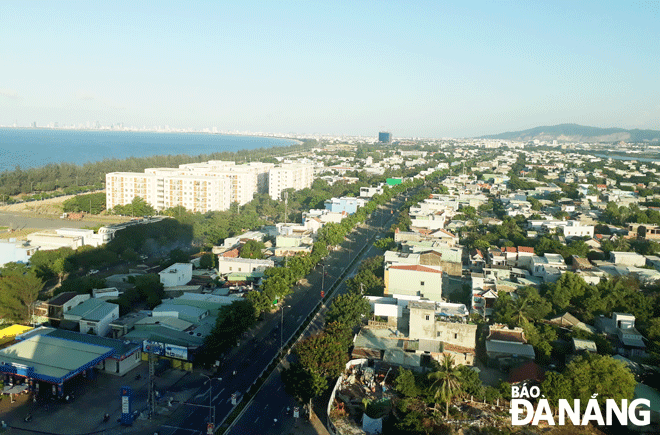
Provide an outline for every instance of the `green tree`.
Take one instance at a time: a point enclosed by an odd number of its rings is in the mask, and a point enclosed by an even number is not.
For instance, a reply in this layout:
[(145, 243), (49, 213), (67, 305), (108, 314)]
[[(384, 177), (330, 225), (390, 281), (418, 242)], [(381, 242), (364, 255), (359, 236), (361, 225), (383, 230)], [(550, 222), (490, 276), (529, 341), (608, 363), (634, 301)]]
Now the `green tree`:
[(57, 275), (58, 279), (58, 283), (61, 284), (65, 274), (69, 273), (72, 269), (72, 264), (67, 258), (61, 257), (56, 259), (52, 265), (52, 271)]
[(422, 393), (421, 388), (417, 384), (416, 379), (412, 371), (400, 366), (398, 369), (398, 374), (394, 382), (396, 391), (405, 396), (406, 397), (417, 397)]
[(578, 275), (571, 272), (566, 272), (558, 279), (556, 283), (550, 284), (550, 288), (547, 294), (547, 297), (556, 309), (558, 311), (564, 310), (575, 302), (579, 298), (583, 297), (588, 286), (584, 279)]
[(334, 337), (324, 332), (322, 332), (301, 341), (294, 349), (299, 361), (306, 370), (328, 378), (338, 377), (343, 371), (348, 360), (347, 350), (343, 346), (341, 342)]
[(160, 280), (159, 275), (154, 273), (136, 276), (132, 279), (134, 283), (136, 291), (138, 292), (142, 300), (145, 300), (150, 310), (161, 304), (162, 300), (165, 296), (164, 287)]
[(255, 314), (258, 318), (263, 312), (269, 311), (273, 306), (274, 298), (269, 297), (265, 292), (255, 290), (249, 291), (246, 296), (246, 299), (251, 302), (255, 310)]
[(623, 399), (632, 400), (636, 382), (634, 376), (625, 364), (610, 357), (596, 354), (587, 354), (578, 357), (568, 365), (563, 377), (569, 388), (570, 394), (564, 399), (579, 399), (583, 408), (595, 392), (599, 403), (602, 407), (607, 399), (613, 399), (618, 402)]
[(429, 374), (428, 377), (433, 382), (430, 388), (432, 393), (433, 398), (437, 401), (439, 399), (445, 402), (446, 408), (445, 418), (449, 419), (449, 405), (454, 398), (461, 393), (460, 373), (454, 365), (453, 357), (446, 355), (443, 359), (439, 370)]
[(324, 327), (324, 333), (339, 343), (346, 353), (353, 344), (353, 335), (351, 329), (344, 325), (338, 322), (327, 323)]
[(200, 268), (209, 270), (214, 268), (214, 258), (213, 254), (209, 253), (204, 253), (200, 258)]
[(262, 250), (265, 249), (265, 243), (254, 240), (248, 240), (240, 249), (240, 254), (239, 254), (241, 258), (245, 258), (262, 259), (263, 255)]
[(37, 300), (39, 293), (43, 288), (44, 282), (33, 273), (28, 272), (23, 274), (13, 273), (0, 276), (0, 317), (13, 322), (28, 324), (30, 320), (32, 304)]
[(458, 372), (458, 376), (462, 390), (465, 394), (477, 397), (482, 397), (484, 390), (481, 379), (479, 378), (479, 374), (472, 368), (468, 366), (462, 365), (457, 368)]
[(316, 397), (320, 396), (328, 387), (328, 382), (325, 377), (317, 373), (305, 369), (302, 364), (296, 362), (292, 364), (282, 372), (282, 380), (284, 384), (286, 392), (290, 395), (294, 397), (307, 406), (311, 406), (311, 400)]
[(242, 334), (250, 328), (256, 323), (255, 308), (249, 300), (240, 300), (232, 303), (231, 305), (223, 306), (218, 315), (215, 326), (209, 335), (205, 339), (202, 351), (200, 353), (199, 358), (202, 362), (209, 363), (213, 362), (222, 354), (231, 348), (236, 345)]
[(330, 308), (326, 317), (326, 322), (330, 323), (336, 321), (340, 322), (350, 328), (353, 328), (361, 324), (362, 318), (370, 313), (370, 306), (368, 300), (358, 291), (353, 290), (346, 293), (335, 298)]

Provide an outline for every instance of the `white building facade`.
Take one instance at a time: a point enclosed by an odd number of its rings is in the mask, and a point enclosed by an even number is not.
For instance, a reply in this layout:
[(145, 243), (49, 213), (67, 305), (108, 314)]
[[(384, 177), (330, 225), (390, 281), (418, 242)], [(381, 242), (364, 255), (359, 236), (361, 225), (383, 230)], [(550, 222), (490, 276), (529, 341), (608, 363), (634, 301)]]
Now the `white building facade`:
[(292, 188), (298, 190), (311, 187), (314, 177), (314, 167), (310, 164), (284, 164), (278, 167), (274, 167), (270, 169), (268, 179), (269, 184), (268, 189), (268, 193), (273, 200), (281, 199), (281, 191)]
[(189, 210), (196, 212), (221, 211), (229, 209), (233, 202), (243, 205), (252, 200), (255, 193), (266, 193), (268, 189), (268, 173), (274, 164), (257, 162), (241, 165), (225, 161), (210, 161), (204, 163), (182, 164), (177, 168), (148, 168), (142, 173), (115, 172), (106, 174), (106, 207), (110, 209), (117, 205), (126, 205), (131, 203), (135, 197), (140, 197), (157, 210), (162, 210), (178, 206), (182, 206)]
[(192, 280), (192, 263), (175, 263), (169, 267), (160, 272), (159, 271), (160, 282), (166, 287), (172, 287), (185, 285)]

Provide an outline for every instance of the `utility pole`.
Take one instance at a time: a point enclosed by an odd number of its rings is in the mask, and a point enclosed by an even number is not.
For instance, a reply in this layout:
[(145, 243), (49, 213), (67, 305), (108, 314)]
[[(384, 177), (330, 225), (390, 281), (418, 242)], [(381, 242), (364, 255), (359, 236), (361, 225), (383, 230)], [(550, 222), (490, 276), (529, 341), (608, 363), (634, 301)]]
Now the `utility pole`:
[(286, 191), (284, 192), (285, 208), (284, 222), (286, 225), (287, 221), (288, 205), (288, 191)]
[(215, 409), (212, 404), (212, 398), (213, 394), (212, 387), (212, 380), (214, 379), (209, 376), (202, 373), (200, 374), (205, 377), (209, 380), (209, 419), (208, 424), (211, 426), (206, 428), (209, 430), (214, 431), (216, 422), (215, 419)]
[(154, 387), (155, 371), (155, 363), (156, 359), (153, 353), (153, 343), (149, 343), (147, 348), (148, 354), (148, 395), (148, 413), (149, 419), (154, 418), (155, 414), (155, 391)]
[(287, 305), (282, 305), (281, 310), (281, 318), (280, 337), (280, 353), (282, 352), (283, 348), (283, 316), (284, 308), (289, 307), (291, 307)]

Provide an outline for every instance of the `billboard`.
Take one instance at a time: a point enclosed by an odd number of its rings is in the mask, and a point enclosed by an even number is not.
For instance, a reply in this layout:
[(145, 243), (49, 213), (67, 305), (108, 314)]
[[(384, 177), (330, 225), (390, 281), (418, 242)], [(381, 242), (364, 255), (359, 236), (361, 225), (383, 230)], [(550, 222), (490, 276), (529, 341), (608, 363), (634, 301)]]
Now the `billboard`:
[(164, 355), (168, 357), (179, 359), (186, 360), (188, 359), (187, 348), (185, 347), (166, 344), (165, 349)]
[(164, 354), (165, 344), (163, 343), (148, 340), (144, 340), (143, 343), (143, 352), (148, 353), (152, 353), (158, 355), (162, 355)]

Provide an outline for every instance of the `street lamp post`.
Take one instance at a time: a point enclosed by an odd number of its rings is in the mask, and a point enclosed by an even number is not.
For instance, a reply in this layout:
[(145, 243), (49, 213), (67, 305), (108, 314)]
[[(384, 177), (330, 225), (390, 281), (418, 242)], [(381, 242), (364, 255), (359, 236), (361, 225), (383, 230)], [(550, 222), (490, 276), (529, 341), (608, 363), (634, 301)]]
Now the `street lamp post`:
[(322, 271), (323, 269), (322, 276), (322, 291), (324, 291), (324, 286), (325, 270), (325, 264), (322, 264)]
[(283, 316), (284, 308), (290, 308), (291, 306), (286, 305), (282, 305), (281, 310), (281, 318), (280, 337), (280, 352), (282, 352), (283, 348)]
[(215, 379), (211, 377), (202, 373), (199, 373), (203, 376), (208, 379), (209, 383), (209, 421), (213, 426), (215, 429), (215, 409), (213, 409), (212, 400), (213, 393), (212, 388), (212, 380)]

